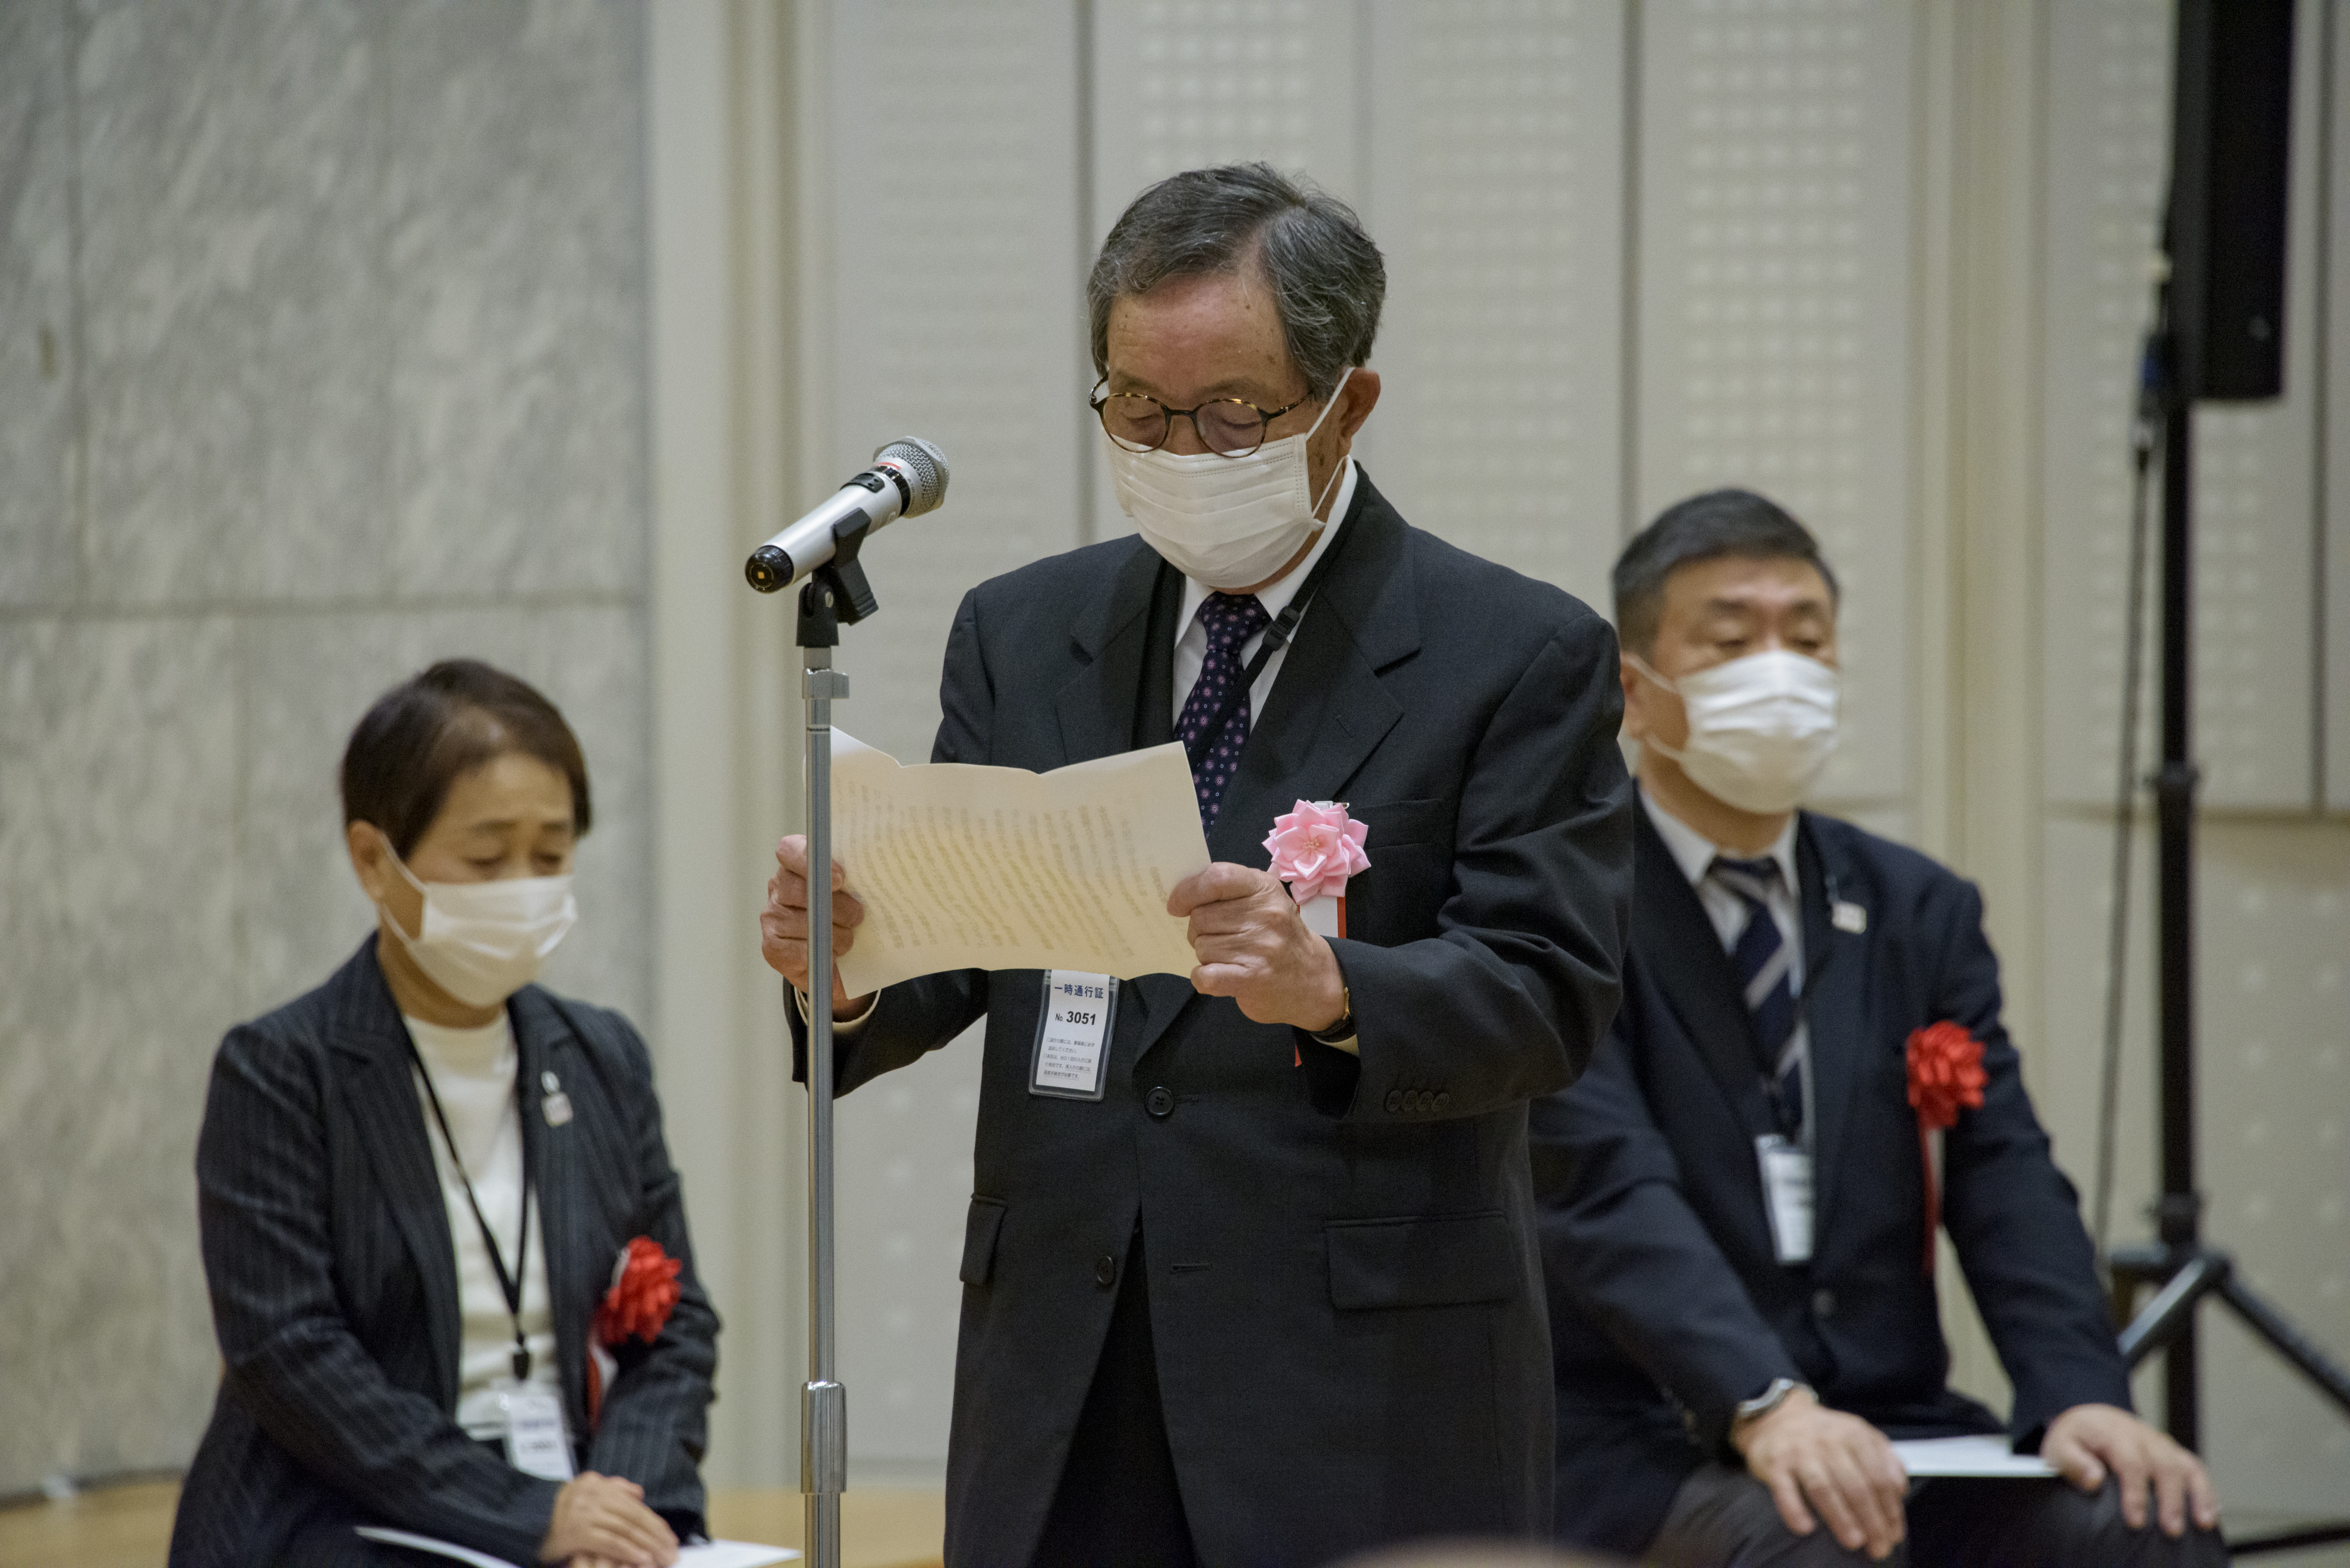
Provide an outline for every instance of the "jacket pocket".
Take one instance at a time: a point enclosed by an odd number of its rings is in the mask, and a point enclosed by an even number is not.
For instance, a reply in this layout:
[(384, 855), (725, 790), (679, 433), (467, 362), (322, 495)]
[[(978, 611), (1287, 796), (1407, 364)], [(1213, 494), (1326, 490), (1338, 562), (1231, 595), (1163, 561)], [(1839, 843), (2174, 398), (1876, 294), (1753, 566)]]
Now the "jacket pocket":
[(1332, 1303), (1342, 1310), (1463, 1304), (1509, 1301), (1520, 1291), (1518, 1245), (1508, 1223), (1499, 1210), (1462, 1215), (1327, 1221), (1325, 1228)]
[(1425, 843), (1451, 846), (1452, 828), (1448, 801), (1431, 797), (1349, 806), (1349, 814), (1370, 828), (1363, 849), (1376, 863), (1379, 850)]
[(965, 1241), (958, 1276), (963, 1284), (983, 1288), (990, 1282), (999, 1231), (1007, 1207), (1002, 1200), (975, 1196), (972, 1199), (967, 1217)]

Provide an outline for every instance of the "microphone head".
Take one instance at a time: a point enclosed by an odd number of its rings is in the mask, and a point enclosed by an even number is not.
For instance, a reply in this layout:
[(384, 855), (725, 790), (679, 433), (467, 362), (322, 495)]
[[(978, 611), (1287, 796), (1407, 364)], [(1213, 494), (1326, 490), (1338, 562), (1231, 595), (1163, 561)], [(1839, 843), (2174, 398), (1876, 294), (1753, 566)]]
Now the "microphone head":
[(938, 507), (944, 499), (950, 476), (944, 456), (932, 443), (915, 438), (900, 438), (876, 450), (874, 466), (888, 468), (899, 476), (907, 488), (908, 500), (901, 515), (909, 517), (923, 514)]

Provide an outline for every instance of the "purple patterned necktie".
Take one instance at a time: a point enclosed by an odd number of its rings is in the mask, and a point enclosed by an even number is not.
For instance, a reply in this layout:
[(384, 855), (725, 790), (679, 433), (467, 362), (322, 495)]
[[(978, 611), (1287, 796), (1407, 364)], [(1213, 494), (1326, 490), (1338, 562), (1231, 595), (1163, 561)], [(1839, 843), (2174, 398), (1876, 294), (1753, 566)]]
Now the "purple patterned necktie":
[(1177, 737), (1198, 760), (1192, 771), (1202, 826), (1211, 828), (1249, 731), (1251, 714), (1247, 691), (1242, 690), (1226, 722), (1202, 754), (1200, 738), (1245, 674), (1240, 649), (1270, 623), (1270, 618), (1255, 596), (1212, 592), (1201, 604), (1197, 613), (1206, 633), (1207, 649), (1201, 671), (1176, 725)]

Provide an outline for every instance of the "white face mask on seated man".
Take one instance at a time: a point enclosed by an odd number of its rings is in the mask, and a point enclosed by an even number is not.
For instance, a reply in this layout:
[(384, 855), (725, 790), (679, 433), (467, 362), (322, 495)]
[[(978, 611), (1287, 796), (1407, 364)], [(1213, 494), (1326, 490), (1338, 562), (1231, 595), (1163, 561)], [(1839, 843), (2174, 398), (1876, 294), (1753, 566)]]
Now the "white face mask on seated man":
[(1678, 763), (1691, 781), (1719, 799), (1746, 812), (1765, 815), (1792, 811), (1808, 791), (1836, 745), (1841, 677), (1834, 667), (1793, 650), (1771, 648), (1669, 680), (1637, 655), (1626, 654), (1645, 678), (1681, 698), (1690, 730), (1683, 746), (1674, 749), (1652, 736), (1642, 742)]

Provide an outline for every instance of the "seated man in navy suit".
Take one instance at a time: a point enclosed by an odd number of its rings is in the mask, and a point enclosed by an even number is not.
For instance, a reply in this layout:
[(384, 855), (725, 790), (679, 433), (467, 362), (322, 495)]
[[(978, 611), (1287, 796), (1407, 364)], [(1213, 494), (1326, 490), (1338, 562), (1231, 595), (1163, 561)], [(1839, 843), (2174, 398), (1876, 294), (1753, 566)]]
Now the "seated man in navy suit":
[[(1556, 1367), (1558, 1532), (1564, 1540), (1668, 1564), (1821, 1563), (1905, 1558), (1921, 1564), (2224, 1563), (2212, 1485), (2196, 1457), (2136, 1417), (2076, 1203), (2025, 1095), (1974, 888), (1930, 860), (1840, 821), (1794, 809), (1835, 741), (1836, 584), (1806, 529), (1763, 497), (1725, 490), (1676, 504), (1631, 541), (1614, 570), (1627, 734), (1640, 742), (1633, 915), (1622, 1009), (1582, 1081), (1534, 1105), (1533, 1135)], [(1985, 1407), (1950, 1388), (1931, 1260), (1937, 1210), (2016, 1391), (2008, 1431), (2064, 1479), (1908, 1481), (1890, 1439), (2002, 1431)], [(1927, 1112), (1953, 1113), (1929, 1176), (1912, 1077), (1927, 1080)]]

